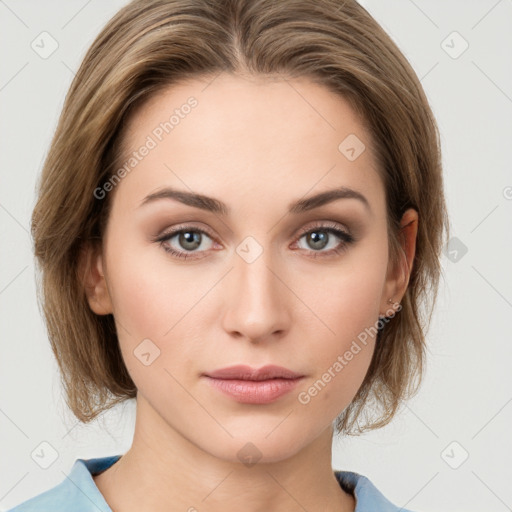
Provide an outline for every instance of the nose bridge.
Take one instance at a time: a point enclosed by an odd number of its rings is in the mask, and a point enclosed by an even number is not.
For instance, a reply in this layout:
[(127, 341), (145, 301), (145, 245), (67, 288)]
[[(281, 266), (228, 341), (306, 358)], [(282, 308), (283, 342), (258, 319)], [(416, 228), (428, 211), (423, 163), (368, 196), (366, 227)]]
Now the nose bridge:
[(263, 338), (275, 332), (285, 329), (288, 317), (283, 289), (284, 285), (276, 275), (279, 264), (272, 256), (271, 250), (260, 247), (260, 254), (255, 257), (255, 252), (259, 249), (253, 241), (248, 241), (246, 246), (243, 241), (234, 255), (234, 268), (231, 274), (230, 289), (224, 320), (226, 329), (231, 332), (235, 331), (247, 338), (252, 339)]

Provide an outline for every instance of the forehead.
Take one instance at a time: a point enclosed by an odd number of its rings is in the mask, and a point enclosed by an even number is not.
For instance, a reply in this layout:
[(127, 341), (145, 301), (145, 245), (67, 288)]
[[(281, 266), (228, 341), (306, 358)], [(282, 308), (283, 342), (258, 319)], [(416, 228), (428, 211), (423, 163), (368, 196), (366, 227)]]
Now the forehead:
[(249, 190), (279, 194), (288, 205), (288, 200), (337, 186), (346, 186), (363, 191), (374, 202), (383, 189), (373, 154), (370, 135), (348, 102), (325, 87), (306, 79), (245, 78), (222, 73), (208, 79), (197, 79), (170, 86), (152, 97), (129, 118), (124, 135), (125, 161), (142, 146), (151, 144), (151, 148), (125, 180), (132, 190), (149, 193), (161, 186), (172, 185), (210, 195)]

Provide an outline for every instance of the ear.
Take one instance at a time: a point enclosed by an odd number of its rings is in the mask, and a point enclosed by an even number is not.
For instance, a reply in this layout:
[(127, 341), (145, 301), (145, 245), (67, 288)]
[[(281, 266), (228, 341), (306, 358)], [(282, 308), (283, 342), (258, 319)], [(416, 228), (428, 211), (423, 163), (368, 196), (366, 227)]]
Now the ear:
[[(388, 301), (390, 299), (395, 303), (399, 303), (406, 291), (409, 281), (413, 265), (416, 249), (416, 241), (418, 225), (418, 214), (416, 210), (411, 208), (406, 211), (403, 215), (400, 224), (400, 231), (399, 238), (402, 249), (400, 255), (398, 264), (393, 265), (390, 263), (382, 297), (380, 307), (381, 312), (390, 311), (391, 305)], [(380, 313), (384, 316), (386, 313)]]
[(82, 248), (80, 254), (78, 268), (79, 274), (83, 284), (85, 293), (90, 307), (93, 312), (99, 315), (104, 315), (113, 313), (112, 305), (103, 269), (103, 258), (100, 244), (87, 243)]

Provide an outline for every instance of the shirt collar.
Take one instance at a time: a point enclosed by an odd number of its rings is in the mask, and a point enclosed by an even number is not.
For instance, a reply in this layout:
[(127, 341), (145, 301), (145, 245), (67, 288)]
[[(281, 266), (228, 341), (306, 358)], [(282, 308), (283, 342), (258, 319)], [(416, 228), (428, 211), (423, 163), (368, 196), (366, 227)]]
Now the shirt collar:
[[(112, 512), (96, 485), (92, 477), (97, 474), (107, 469), (120, 459), (121, 455), (115, 455), (106, 457), (87, 459), (76, 459), (67, 481), (71, 493), (76, 493), (76, 499), (85, 503), (90, 502), (90, 511), (95, 512)], [(355, 512), (365, 512), (369, 510), (377, 510), (381, 512), (411, 512), (403, 508), (398, 508), (385, 498), (367, 477), (355, 472), (338, 470), (334, 470), (334, 474), (341, 487), (347, 492), (354, 496), (356, 503)]]

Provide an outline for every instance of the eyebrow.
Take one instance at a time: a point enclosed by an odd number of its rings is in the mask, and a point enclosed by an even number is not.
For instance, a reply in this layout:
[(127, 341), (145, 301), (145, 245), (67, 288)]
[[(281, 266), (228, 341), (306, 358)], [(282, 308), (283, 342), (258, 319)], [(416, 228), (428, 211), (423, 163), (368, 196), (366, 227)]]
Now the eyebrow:
[[(179, 190), (168, 187), (147, 195), (141, 203), (140, 206), (162, 199), (175, 200), (189, 206), (225, 216), (230, 214), (230, 209), (228, 205), (217, 199), (201, 194)], [(327, 204), (340, 199), (355, 199), (363, 203), (366, 209), (371, 213), (371, 208), (369, 202), (365, 196), (358, 191), (345, 187), (338, 187), (338, 188), (322, 192), (310, 197), (292, 202), (288, 207), (288, 212), (292, 214), (300, 214)]]

